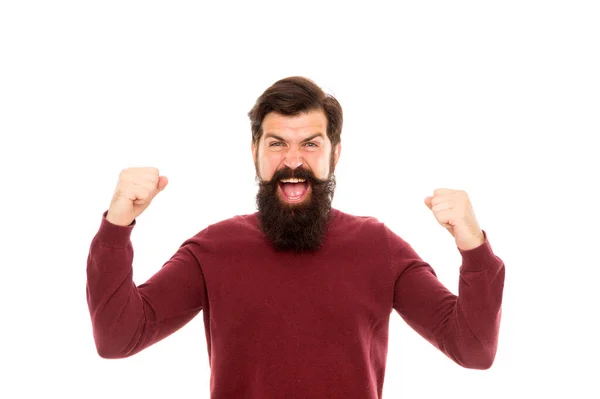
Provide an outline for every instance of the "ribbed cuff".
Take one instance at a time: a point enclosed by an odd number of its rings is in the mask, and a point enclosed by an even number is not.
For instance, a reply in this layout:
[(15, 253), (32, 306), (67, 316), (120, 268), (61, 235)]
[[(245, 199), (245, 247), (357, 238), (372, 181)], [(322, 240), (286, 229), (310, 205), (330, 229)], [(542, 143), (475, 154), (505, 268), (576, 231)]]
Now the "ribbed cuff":
[(459, 249), (462, 259), (462, 263), (461, 270), (468, 271), (488, 270), (490, 268), (500, 267), (501, 263), (498, 258), (494, 254), (487, 236), (486, 232), (482, 229), (484, 236), (484, 242), (477, 247), (467, 250), (463, 250)]
[(96, 236), (97, 240), (106, 246), (116, 248), (125, 248), (129, 243), (132, 230), (136, 224), (136, 219), (129, 226), (122, 226), (116, 225), (108, 221), (106, 217), (108, 210), (103, 213), (100, 226)]

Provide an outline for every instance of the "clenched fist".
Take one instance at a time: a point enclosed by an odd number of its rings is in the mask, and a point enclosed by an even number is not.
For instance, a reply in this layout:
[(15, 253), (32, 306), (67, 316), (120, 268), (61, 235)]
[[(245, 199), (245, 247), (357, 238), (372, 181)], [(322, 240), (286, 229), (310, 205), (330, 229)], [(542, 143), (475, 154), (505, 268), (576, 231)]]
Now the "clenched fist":
[(455, 239), (458, 247), (462, 250), (467, 250), (475, 248), (482, 244), (485, 240), (483, 232), (475, 216), (469, 196), (465, 191), (443, 188), (439, 188), (434, 191), (433, 196), (427, 196), (424, 201), (426, 205), (433, 213), (438, 223), (447, 229)]
[(136, 167), (122, 170), (106, 217), (108, 221), (114, 224), (124, 226), (128, 226), (148, 207), (155, 196), (165, 188), (168, 183), (168, 179), (164, 176), (160, 176), (158, 168), (146, 167)]

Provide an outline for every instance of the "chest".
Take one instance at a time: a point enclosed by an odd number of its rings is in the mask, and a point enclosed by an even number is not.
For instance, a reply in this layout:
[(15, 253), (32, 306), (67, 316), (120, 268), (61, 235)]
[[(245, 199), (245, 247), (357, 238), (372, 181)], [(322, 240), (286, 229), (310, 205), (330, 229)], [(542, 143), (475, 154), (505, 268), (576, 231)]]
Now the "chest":
[(351, 334), (370, 328), (388, 318), (391, 311), (393, 294), (393, 282), (386, 260), (364, 254), (349, 251), (332, 257), (298, 256), (232, 257), (213, 264), (206, 264), (204, 268), (211, 328), (220, 334), (228, 336), (258, 336), (262, 338), (268, 334), (277, 334), (282, 336), (321, 339), (330, 339), (341, 333)]

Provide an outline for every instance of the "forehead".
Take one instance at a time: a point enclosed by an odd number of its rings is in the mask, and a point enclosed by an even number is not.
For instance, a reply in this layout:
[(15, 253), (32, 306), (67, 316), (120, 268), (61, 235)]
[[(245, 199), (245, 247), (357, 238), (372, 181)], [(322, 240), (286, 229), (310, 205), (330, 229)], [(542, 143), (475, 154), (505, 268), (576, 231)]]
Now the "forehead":
[(327, 119), (323, 110), (314, 110), (293, 116), (288, 116), (273, 112), (267, 114), (262, 123), (263, 138), (269, 134), (275, 134), (279, 136), (304, 136), (313, 135), (318, 132), (326, 136), (327, 124)]

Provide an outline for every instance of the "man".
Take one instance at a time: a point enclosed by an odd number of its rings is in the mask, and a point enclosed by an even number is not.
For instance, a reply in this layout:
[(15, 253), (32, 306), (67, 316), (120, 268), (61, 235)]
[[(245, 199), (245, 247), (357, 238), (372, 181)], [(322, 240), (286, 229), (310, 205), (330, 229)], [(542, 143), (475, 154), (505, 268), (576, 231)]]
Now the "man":
[(258, 99), (251, 111), (252, 149), (259, 186), (256, 214), (238, 216), (209, 226), (187, 240), (156, 274), (137, 288), (132, 279), (133, 248), (129, 237), (138, 217), (169, 181), (154, 168), (133, 168), (123, 170), (110, 205), (91, 244), (88, 261), (87, 297), (98, 354), (105, 358), (129, 357), (172, 334), (203, 310), (211, 377), (211, 399), (272, 398), (381, 398), (386, 364), (389, 317), (393, 309), (417, 332), (463, 368), (486, 369), (492, 365), (497, 347), (504, 279), (504, 263), (493, 253), (485, 232), (479, 227), (466, 192), (440, 188), (424, 200), (438, 222), (450, 232), (462, 257), (458, 298), (439, 282), (432, 268), (415, 253), (411, 246), (374, 218), (353, 216), (331, 207), (335, 184), (334, 171), (341, 153), (342, 110), (340, 104), (307, 78), (293, 77), (274, 82)]

